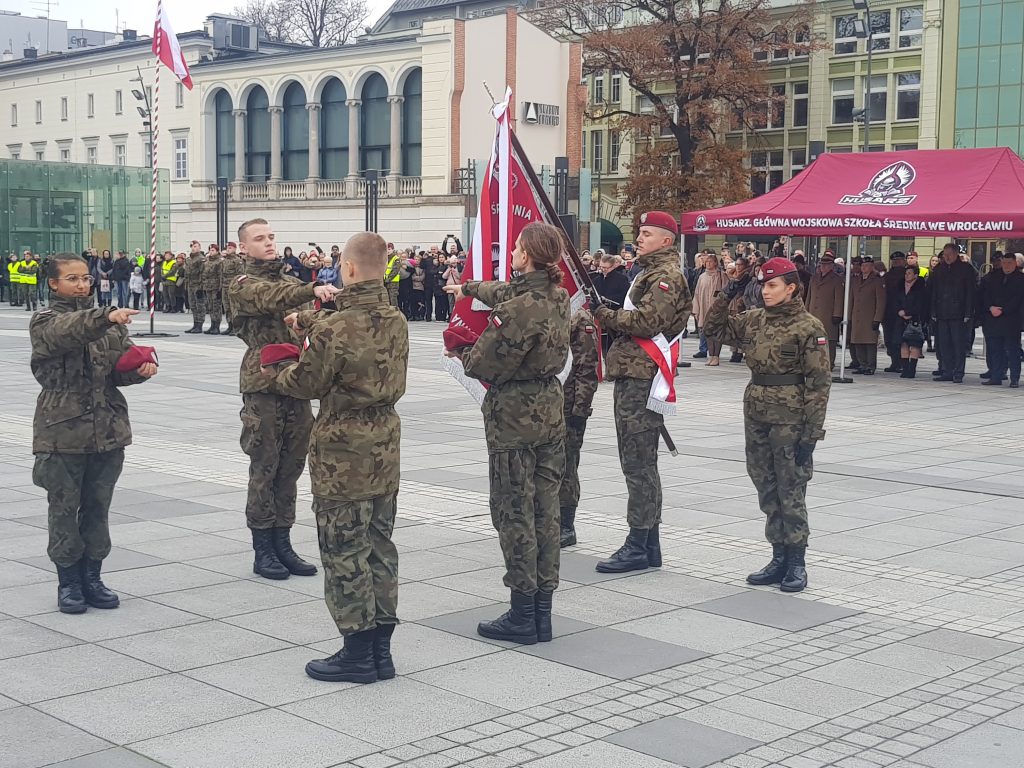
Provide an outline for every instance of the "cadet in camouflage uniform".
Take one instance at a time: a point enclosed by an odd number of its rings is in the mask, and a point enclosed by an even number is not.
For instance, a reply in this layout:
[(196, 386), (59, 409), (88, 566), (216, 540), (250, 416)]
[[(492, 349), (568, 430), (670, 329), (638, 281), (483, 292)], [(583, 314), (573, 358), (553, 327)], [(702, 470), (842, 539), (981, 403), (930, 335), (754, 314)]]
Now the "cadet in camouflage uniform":
[(221, 294), (223, 309), (228, 326), (225, 332), (228, 335), (235, 335), (233, 316), (228, 293), (229, 286), (243, 271), (244, 266), (241, 258), (237, 251), (237, 244), (232, 241), (226, 244), (221, 263)]
[(298, 361), (276, 375), (276, 386), (279, 392), (296, 398), (320, 400), (320, 410), (313, 428), (310, 453), (310, 471), (328, 608), (344, 640), (344, 647), (332, 656), (307, 663), (306, 674), (319, 680), (367, 683), (396, 676), (390, 652), (391, 637), (398, 622), (398, 552), (391, 540), (399, 488), (401, 423), (395, 405), (405, 393), (409, 348), (407, 321), (402, 313), (391, 305), (383, 280), (386, 261), (386, 242), (375, 233), (359, 233), (347, 241), (339, 268), (345, 287), (335, 300), (337, 311), (301, 312), (291, 320), (296, 327), (308, 330), (308, 345)]
[(212, 243), (208, 250), (202, 276), (202, 286), (205, 311), (210, 317), (211, 325), (204, 333), (208, 335), (219, 335), (221, 320), (223, 312), (222, 301), (222, 267), (223, 261), (217, 245)]
[(607, 356), (607, 377), (614, 381), (614, 415), (620, 462), (628, 491), (627, 520), (630, 530), (624, 545), (608, 559), (597, 564), (598, 572), (623, 572), (661, 566), (659, 527), (662, 509), (662, 489), (658, 466), (658, 443), (665, 416), (647, 407), (653, 383), (659, 368), (636, 339), (652, 339), (662, 334), (669, 343), (685, 329), (691, 312), (692, 302), (686, 279), (681, 271), (679, 254), (674, 245), (678, 229), (675, 219), (667, 213), (654, 211), (641, 215), (635, 260), (643, 269), (634, 280), (626, 299), (627, 307), (615, 310), (600, 306), (593, 313), (598, 326), (615, 335)]
[(747, 582), (756, 585), (779, 584), (782, 591), (797, 592), (806, 587), (805, 551), (809, 534), (805, 497), (807, 484), (813, 474), (813, 453), (816, 443), (825, 436), (823, 428), (831, 385), (828, 338), (823, 324), (806, 310), (800, 295), (801, 283), (796, 266), (786, 259), (772, 258), (760, 270), (758, 278), (763, 284), (764, 307), (729, 318), (728, 313), (731, 285), (715, 299), (705, 323), (705, 335), (727, 345), (742, 344), (752, 375), (744, 395), (744, 413), (747, 471), (758, 492), (760, 506), (766, 517), (766, 537), (773, 547), (773, 558), (764, 569), (747, 577)]
[(113, 491), (123, 466), (125, 447), (133, 441), (126, 402), (118, 387), (139, 383), (156, 374), (156, 364), (146, 363), (129, 372), (118, 372), (114, 366), (133, 346), (124, 327), (138, 311), (129, 309), (93, 308), (88, 264), (75, 254), (58, 254), (49, 260), (50, 307), (35, 314), (30, 322), (31, 370), (43, 389), (38, 397), (33, 426), (34, 483), (47, 491), (49, 544), (47, 554), (56, 566), (59, 581), (58, 608), (63, 613), (83, 613), (88, 607), (117, 608), (119, 599), (101, 581), (101, 564), (111, 550), (108, 517)]
[(205, 309), (202, 285), (203, 268), (206, 258), (198, 241), (193, 240), (190, 245), (190, 252), (185, 261), (184, 268), (184, 273), (189, 306), (193, 316), (193, 327), (185, 332), (191, 334), (202, 333), (205, 316)]
[(566, 456), (565, 470), (559, 492), (560, 514), (560, 547), (576, 545), (574, 522), (580, 494), (578, 469), (587, 420), (592, 413), (592, 402), (598, 386), (599, 346), (599, 334), (591, 314), (584, 307), (575, 312), (572, 318), (570, 332), (570, 348), (573, 356), (572, 369), (563, 386), (564, 396), (564, 414), (566, 425), (565, 452)]
[(229, 287), (229, 298), (235, 314), (237, 336), (247, 344), (240, 371), (240, 389), (243, 405), (240, 415), (242, 423), (240, 446), (250, 458), (249, 486), (246, 508), (247, 525), (251, 530), (255, 555), (253, 571), (266, 578), (278, 580), (294, 575), (314, 575), (318, 569), (295, 554), (290, 541), (290, 531), (296, 516), (297, 481), (304, 469), (312, 423), (312, 413), (309, 401), (284, 395), (260, 370), (260, 350), (264, 345), (295, 342), (295, 337), (284, 323), (285, 314), (318, 298), (329, 302), (338, 292), (333, 286), (306, 284), (284, 275), (283, 262), (278, 259), (274, 234), (266, 219), (252, 219), (237, 230), (245, 261), (244, 271)]
[(482, 407), (489, 458), (490, 507), (493, 524), (498, 533), (507, 571), (503, 582), (511, 591), (511, 609), (495, 621), (479, 623), (478, 633), (484, 637), (527, 644), (551, 640), (551, 597), (558, 584), (559, 553), (558, 494), (565, 463), (564, 395), (557, 376), (565, 367), (569, 353), (570, 307), (567, 293), (560, 286), (563, 243), (559, 230), (547, 224), (533, 223), (524, 227), (512, 256), (512, 266), (519, 274), (510, 283), (470, 281), (459, 286), (445, 286), (448, 293), (470, 296), (493, 308), (489, 323), (474, 345), (452, 353), (460, 355), (467, 375), (489, 385)]

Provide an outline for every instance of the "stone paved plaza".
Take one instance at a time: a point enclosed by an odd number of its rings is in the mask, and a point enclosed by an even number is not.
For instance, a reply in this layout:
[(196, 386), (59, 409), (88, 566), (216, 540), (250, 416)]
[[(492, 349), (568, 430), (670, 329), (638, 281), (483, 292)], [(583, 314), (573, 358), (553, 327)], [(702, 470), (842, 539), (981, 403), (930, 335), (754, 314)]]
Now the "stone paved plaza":
[[(502, 612), (501, 557), (486, 505), (486, 457), (480, 414), (472, 400), (439, 368), (441, 324), (413, 324), (409, 392), (403, 400), (403, 479), (396, 539), (401, 555), (400, 626), (394, 638), (399, 678), (363, 687), (308, 680), (303, 663), (336, 651), (340, 640), (324, 605), (320, 577), (271, 582), (254, 577), (244, 506), (248, 462), (239, 449), (237, 370), (243, 344), (232, 337), (184, 336), (157, 341), (162, 368), (152, 383), (127, 390), (136, 438), (114, 500), (107, 583), (122, 595), (121, 609), (68, 617), (55, 611), (56, 579), (46, 555), (46, 499), (31, 481), (31, 422), (37, 387), (30, 374), (26, 312), (0, 309), (0, 384), (4, 393), (0, 480), (0, 765), (4, 768), (329, 768), (445, 767), (624, 768), (817, 768), (1009, 768), (1024, 765), (1024, 418), (1019, 391), (929, 382), (933, 356), (922, 364), (923, 378), (906, 382), (886, 374), (835, 389), (811, 493), (810, 588), (798, 597), (744, 585), (743, 576), (767, 562), (762, 519), (744, 465), (740, 399), (746, 366), (694, 367), (680, 373), (681, 413), (668, 424), (682, 452), (676, 459), (663, 453), (665, 566), (659, 571), (615, 577), (596, 574), (593, 565), (624, 539), (625, 490), (617, 462), (609, 385), (599, 390), (581, 467), (585, 488), (577, 525), (582, 543), (563, 555), (561, 589), (555, 594), (555, 642), (524, 648), (477, 638), (476, 622)], [(294, 539), (299, 553), (316, 560), (317, 540), (305, 478)], [(181, 332), (189, 323), (159, 316), (160, 328)]]

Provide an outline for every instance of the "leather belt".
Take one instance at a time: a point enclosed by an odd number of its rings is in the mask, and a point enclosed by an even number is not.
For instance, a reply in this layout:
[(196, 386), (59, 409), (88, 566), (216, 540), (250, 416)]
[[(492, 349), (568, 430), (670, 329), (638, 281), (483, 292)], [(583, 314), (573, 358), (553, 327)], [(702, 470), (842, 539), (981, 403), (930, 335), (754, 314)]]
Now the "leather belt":
[(763, 374), (751, 373), (751, 383), (755, 385), (766, 386), (776, 386), (799, 385), (803, 384), (805, 380), (803, 375), (799, 374)]

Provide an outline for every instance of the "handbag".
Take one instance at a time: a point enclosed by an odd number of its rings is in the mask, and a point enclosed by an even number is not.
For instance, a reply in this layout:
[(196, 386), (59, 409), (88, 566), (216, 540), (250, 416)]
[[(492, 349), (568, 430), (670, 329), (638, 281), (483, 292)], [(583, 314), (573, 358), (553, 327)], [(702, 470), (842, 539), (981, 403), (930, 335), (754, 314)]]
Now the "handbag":
[(111, 289), (110, 281), (106, 279), (102, 279), (100, 282), (100, 291), (103, 293), (109, 293)]
[(903, 333), (901, 341), (911, 347), (919, 347), (923, 346), (925, 339), (923, 329), (921, 324), (915, 321), (908, 323)]

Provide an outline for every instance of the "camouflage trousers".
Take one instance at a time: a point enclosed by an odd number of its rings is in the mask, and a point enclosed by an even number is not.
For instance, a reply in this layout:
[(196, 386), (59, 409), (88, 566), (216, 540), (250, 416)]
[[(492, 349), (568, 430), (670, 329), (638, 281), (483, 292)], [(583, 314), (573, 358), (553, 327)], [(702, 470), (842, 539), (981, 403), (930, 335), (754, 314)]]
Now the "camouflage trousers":
[(204, 291), (204, 312), (209, 315), (211, 321), (212, 327), (219, 327), (223, 314), (222, 295), (220, 291)]
[(397, 623), (398, 585), (398, 552), (391, 539), (396, 515), (397, 492), (367, 500), (339, 500), (314, 497), (312, 508), (316, 517), (321, 555), (325, 578), (325, 599), (330, 613), (342, 636), (373, 628), (378, 624)]
[(646, 409), (653, 381), (647, 379), (624, 378), (615, 380), (613, 406), (619, 457), (628, 492), (627, 511), (627, 521), (630, 528), (650, 529), (661, 522), (662, 504), (662, 488), (658, 466), (659, 429), (664, 423), (663, 415)]
[(205, 303), (204, 298), (200, 297), (200, 291), (189, 286), (187, 293), (190, 310), (193, 316), (193, 320), (195, 324), (200, 325), (205, 321)]
[(313, 419), (309, 401), (265, 393), (242, 394), (243, 407), (240, 413), (242, 428), (240, 442), (242, 449), (250, 458), (249, 482), (246, 508), (247, 526), (253, 529), (268, 529), (276, 527), (290, 527), (294, 524), (298, 480), (304, 469)]
[(565, 452), (565, 469), (559, 491), (559, 505), (563, 507), (575, 509), (578, 505), (580, 494), (580, 483), (578, 475), (578, 468), (580, 461), (580, 455), (586, 428), (585, 420), (581, 429), (575, 429), (566, 423)]
[(399, 291), (399, 283), (391, 281), (385, 283), (390, 305), (394, 307), (398, 307)]
[(807, 484), (813, 474), (813, 460), (802, 468), (795, 463), (795, 449), (802, 432), (802, 425), (765, 423), (746, 417), (745, 422), (745, 438), (747, 471), (758, 493), (759, 505), (766, 516), (765, 537), (771, 544), (806, 545), (809, 535), (808, 518), (805, 498)]
[(537, 590), (552, 591), (557, 588), (559, 576), (559, 489), (565, 465), (564, 444), (560, 441), (528, 448), (489, 452), (490, 509), (493, 524), (498, 533), (506, 569), (504, 584), (512, 590), (533, 595)]
[(108, 515), (114, 489), (123, 467), (124, 448), (107, 452), (87, 454), (43, 453), (36, 455), (32, 475), (34, 484), (47, 491), (49, 545), (46, 553), (57, 566), (72, 567), (84, 557), (95, 560), (105, 560), (111, 549), (108, 520)]

